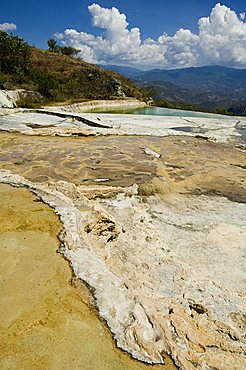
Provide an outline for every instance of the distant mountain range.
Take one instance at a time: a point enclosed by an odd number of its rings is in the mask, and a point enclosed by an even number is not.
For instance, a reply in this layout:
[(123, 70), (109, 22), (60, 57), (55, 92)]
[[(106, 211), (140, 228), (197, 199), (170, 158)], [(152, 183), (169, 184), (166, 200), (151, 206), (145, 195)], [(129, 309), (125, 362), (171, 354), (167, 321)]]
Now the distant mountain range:
[(149, 89), (157, 89), (156, 99), (160, 101), (162, 100), (174, 103), (187, 104), (199, 109), (211, 111), (227, 111), (242, 115), (246, 115), (246, 69), (237, 69), (218, 66), (214, 66), (196, 67), (172, 70), (156, 69), (144, 71), (135, 68), (112, 65), (110, 66), (104, 66), (104, 68), (110, 69), (126, 76), (142, 87)]
[(113, 71), (123, 75), (126, 77), (130, 78), (134, 78), (142, 74), (145, 71), (136, 68), (124, 66), (112, 65), (100, 65), (100, 67), (102, 67), (105, 69)]

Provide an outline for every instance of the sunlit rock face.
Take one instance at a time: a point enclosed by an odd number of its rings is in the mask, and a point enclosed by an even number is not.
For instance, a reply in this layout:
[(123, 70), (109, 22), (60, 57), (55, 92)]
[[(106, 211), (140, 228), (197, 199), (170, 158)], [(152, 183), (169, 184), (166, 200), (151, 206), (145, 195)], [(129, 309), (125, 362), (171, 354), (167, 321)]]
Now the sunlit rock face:
[[(116, 200), (106, 200), (101, 202), (123, 228), (124, 232), (119, 235), (118, 240), (103, 248), (98, 242), (93, 245), (96, 251), (106, 262), (115, 274), (121, 277), (127, 289), (141, 305), (148, 319), (143, 325), (142, 312), (132, 326), (135, 338), (145, 343), (149, 357), (158, 356), (163, 348), (173, 355), (179, 365), (184, 368), (202, 368), (202, 364), (214, 368), (241, 368), (245, 360), (241, 355), (244, 345), (245, 323), (245, 306), (244, 293), (245, 289), (244, 256), (244, 249), (246, 230), (242, 215), (245, 211), (245, 204), (236, 204), (223, 198), (210, 198), (206, 196), (171, 196), (165, 200), (153, 196), (143, 203), (138, 197), (127, 198), (119, 195)], [(222, 348), (219, 354), (215, 348)], [(221, 361), (225, 364), (221, 367)]]
[(5, 91), (1, 90), (0, 93), (0, 107), (3, 108), (14, 108), (15, 106), (14, 102), (8, 97)]
[(22, 89), (17, 89), (15, 90), (0, 90), (0, 109), (3, 108), (16, 108), (17, 106), (17, 101), (22, 98), (26, 98), (27, 97), (33, 99), (33, 98), (37, 98), (42, 100), (43, 98), (41, 94), (35, 91), (30, 91)]

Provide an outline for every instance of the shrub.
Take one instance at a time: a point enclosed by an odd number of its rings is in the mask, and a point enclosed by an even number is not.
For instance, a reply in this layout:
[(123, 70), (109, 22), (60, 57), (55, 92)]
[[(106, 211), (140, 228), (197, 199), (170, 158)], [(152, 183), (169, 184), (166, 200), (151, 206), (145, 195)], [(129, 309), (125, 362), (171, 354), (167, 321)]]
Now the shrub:
[(72, 57), (76, 56), (80, 51), (79, 49), (76, 49), (72, 47), (68, 46), (61, 46), (57, 45), (57, 41), (53, 39), (49, 39), (47, 42), (48, 46), (48, 51), (56, 53), (58, 53)]
[(3, 73), (0, 72), (0, 87), (1, 89), (4, 88), (4, 84), (7, 80), (7, 76)]
[(23, 76), (28, 74), (31, 63), (31, 48), (26, 41), (19, 37), (0, 30), (0, 72), (18, 74)]
[(37, 89), (43, 96), (47, 98), (51, 98), (53, 94), (53, 91), (59, 87), (59, 83), (58, 82), (52, 75), (36, 71), (33, 71), (31, 76), (33, 81), (37, 87)]
[(30, 97), (23, 97), (16, 101), (16, 103), (17, 107), (26, 108), (34, 109), (36, 108), (40, 108), (41, 106), (42, 100), (35, 97), (34, 98)]

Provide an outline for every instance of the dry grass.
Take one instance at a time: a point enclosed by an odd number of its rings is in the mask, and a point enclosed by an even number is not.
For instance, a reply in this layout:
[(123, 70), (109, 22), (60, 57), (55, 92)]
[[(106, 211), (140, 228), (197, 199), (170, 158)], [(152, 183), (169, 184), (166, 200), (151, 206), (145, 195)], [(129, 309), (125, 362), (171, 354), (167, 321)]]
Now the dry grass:
[(115, 72), (107, 70), (92, 64), (90, 64), (78, 58), (73, 58), (68, 56), (34, 48), (33, 47), (32, 52), (33, 68), (42, 73), (52, 75), (60, 83), (66, 84), (74, 82), (75, 88), (71, 87), (71, 91), (79, 90), (75, 93), (79, 96), (72, 97), (77, 99), (90, 98), (103, 98), (101, 97), (109, 98), (110, 94), (115, 96), (114, 86), (115, 82), (119, 81), (122, 87), (122, 91), (129, 97), (141, 98), (143, 94), (142, 90), (136, 86), (127, 78)]
[[(106, 70), (95, 65), (84, 62), (82, 59), (74, 58), (64, 55), (34, 48), (32, 48), (32, 61), (27, 74), (19, 76), (16, 72), (1, 75), (2, 83), (6, 89), (12, 89), (21, 88), (39, 92), (44, 99), (44, 104), (50, 104), (60, 102), (64, 104), (80, 103), (87, 100), (110, 99), (122, 98), (123, 96), (144, 99), (144, 93), (142, 89), (136, 86), (128, 79), (112, 71)], [(24, 106), (30, 106), (34, 103), (28, 100), (19, 103)]]
[(157, 177), (156, 177), (151, 180), (147, 182), (143, 183), (139, 185), (139, 192), (138, 190), (139, 195), (144, 196), (152, 196), (158, 194), (162, 195), (170, 193), (171, 190), (169, 184), (166, 182)]

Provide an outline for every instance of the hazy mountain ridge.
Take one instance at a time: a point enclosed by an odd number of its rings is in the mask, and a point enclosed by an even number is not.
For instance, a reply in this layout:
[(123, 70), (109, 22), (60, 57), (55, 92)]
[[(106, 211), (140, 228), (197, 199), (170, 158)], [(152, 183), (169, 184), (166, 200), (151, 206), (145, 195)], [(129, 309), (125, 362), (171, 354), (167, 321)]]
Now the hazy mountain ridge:
[(216, 66), (195, 67), (171, 70), (155, 69), (147, 71), (143, 71), (130, 67), (108, 66), (109, 69), (119, 72), (132, 79), (142, 87), (149, 89), (154, 89), (158, 90), (156, 97), (157, 100), (166, 100), (170, 102), (181, 103), (188, 103), (206, 110), (213, 111), (223, 109), (228, 110), (237, 114), (241, 114), (246, 115), (246, 69), (237, 69), (220, 66)]

